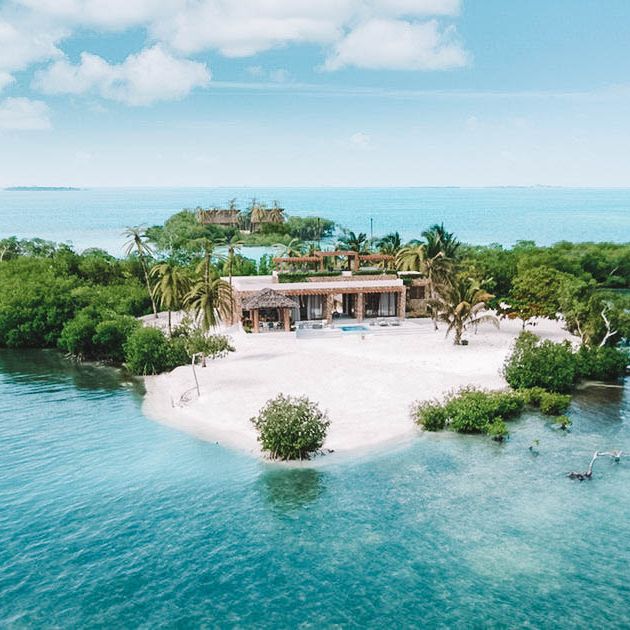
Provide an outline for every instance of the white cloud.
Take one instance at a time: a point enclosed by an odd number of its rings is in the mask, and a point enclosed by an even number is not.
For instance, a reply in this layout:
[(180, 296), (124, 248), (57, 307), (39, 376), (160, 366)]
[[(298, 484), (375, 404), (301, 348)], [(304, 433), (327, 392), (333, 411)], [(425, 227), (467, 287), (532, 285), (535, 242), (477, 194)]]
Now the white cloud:
[(326, 61), (325, 66), (326, 70), (335, 70), (348, 66), (370, 69), (409, 70), (443, 70), (462, 66), (467, 64), (467, 54), (459, 42), (453, 26), (441, 30), (437, 20), (416, 23), (398, 20), (372, 19), (356, 27), (336, 45), (333, 53)]
[(36, 18), (29, 20), (23, 18), (11, 22), (0, 15), (0, 71), (9, 72), (26, 69), (30, 64), (51, 59), (62, 55), (56, 45), (59, 40), (66, 34), (66, 30), (56, 26), (46, 25)]
[(355, 146), (362, 148), (368, 148), (371, 143), (371, 138), (367, 133), (363, 132), (355, 132), (350, 138), (350, 142)]
[(11, 130), (34, 130), (49, 129), (51, 125), (48, 114), (49, 112), (48, 108), (44, 102), (21, 97), (7, 98), (0, 102), (0, 129)]
[(182, 98), (196, 87), (205, 87), (210, 81), (210, 73), (205, 64), (172, 56), (160, 44), (136, 54), (128, 56), (122, 64), (110, 64), (101, 57), (87, 53), (82, 53), (80, 64), (74, 65), (66, 60), (58, 61), (35, 75), (34, 86), (48, 94), (83, 94), (94, 93), (102, 97), (132, 105), (145, 105), (161, 100), (170, 100)]
[(100, 27), (108, 29), (121, 29), (150, 23), (160, 18), (167, 17), (185, 9), (187, 2), (183, 0), (14, 0), (15, 4), (31, 10), (34, 14), (44, 14), (72, 25)]

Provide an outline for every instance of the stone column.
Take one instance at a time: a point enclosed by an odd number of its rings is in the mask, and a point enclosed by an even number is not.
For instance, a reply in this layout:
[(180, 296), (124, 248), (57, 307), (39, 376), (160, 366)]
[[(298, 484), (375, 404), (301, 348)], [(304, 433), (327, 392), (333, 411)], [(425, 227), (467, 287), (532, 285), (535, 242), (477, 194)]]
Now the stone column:
[(253, 332), (255, 333), (259, 333), (259, 313), (258, 309), (254, 309), (252, 313), (253, 325)]
[(290, 332), (290, 310), (287, 308), (283, 308), (282, 311), (284, 327), (285, 332)]
[(406, 301), (407, 289), (404, 285), (402, 291), (398, 295), (398, 318), (404, 319), (406, 315)]
[(365, 305), (364, 297), (364, 293), (361, 292), (356, 294), (355, 316), (358, 321), (363, 321), (364, 317), (364, 303)]

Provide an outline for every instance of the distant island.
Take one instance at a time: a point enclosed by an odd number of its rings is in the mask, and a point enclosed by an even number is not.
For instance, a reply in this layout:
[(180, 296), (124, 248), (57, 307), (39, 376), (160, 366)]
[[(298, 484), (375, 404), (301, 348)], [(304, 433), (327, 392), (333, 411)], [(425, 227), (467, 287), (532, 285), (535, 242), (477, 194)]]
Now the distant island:
[(19, 191), (17, 192), (30, 191), (44, 192), (51, 191), (78, 191), (82, 189), (74, 187), (63, 187), (41, 186), (15, 186), (13, 187), (7, 187), (3, 190), (12, 192)]

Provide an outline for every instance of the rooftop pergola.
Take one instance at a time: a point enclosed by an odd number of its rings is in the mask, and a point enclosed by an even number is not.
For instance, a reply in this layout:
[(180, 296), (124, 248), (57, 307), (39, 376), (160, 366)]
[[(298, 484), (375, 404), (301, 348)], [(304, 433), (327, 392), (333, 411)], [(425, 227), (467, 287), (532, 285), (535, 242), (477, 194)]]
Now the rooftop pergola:
[(319, 264), (320, 270), (324, 271), (324, 262), (325, 258), (336, 257), (343, 257), (347, 258), (354, 271), (358, 271), (361, 262), (384, 262), (394, 260), (394, 256), (386, 254), (364, 254), (351, 250), (334, 250), (330, 251), (315, 251), (312, 256), (279, 257), (273, 258), (273, 263), (281, 266), (285, 264), (293, 265), (296, 264)]
[(278, 309), (279, 320), (283, 322), (284, 330), (290, 332), (290, 309), (299, 308), (299, 304), (296, 300), (268, 288), (261, 290), (243, 302), (243, 309), (252, 312), (253, 328), (255, 333), (259, 333), (259, 322), (260, 318), (259, 313), (260, 309)]

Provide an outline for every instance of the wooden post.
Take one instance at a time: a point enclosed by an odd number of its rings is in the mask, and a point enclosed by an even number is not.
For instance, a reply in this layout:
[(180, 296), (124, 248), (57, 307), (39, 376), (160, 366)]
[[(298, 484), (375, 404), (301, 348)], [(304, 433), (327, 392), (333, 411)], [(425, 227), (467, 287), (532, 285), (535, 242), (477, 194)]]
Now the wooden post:
[(403, 320), (406, 316), (406, 297), (407, 289), (403, 285), (403, 290), (398, 293), (398, 317)]
[(255, 333), (259, 333), (259, 313), (258, 309), (253, 309), (253, 332)]
[(360, 292), (356, 294), (355, 318), (360, 322), (364, 320), (364, 293)]
[(283, 308), (282, 311), (283, 313), (284, 329), (286, 332), (290, 332), (290, 312), (289, 308)]
[(328, 322), (329, 324), (332, 323), (333, 310), (334, 304), (334, 294), (328, 294), (324, 296), (325, 301), (324, 306), (324, 317)]
[(360, 260), (359, 255), (360, 254), (356, 253), (353, 258), (353, 270), (355, 271), (359, 271), (360, 265)]

